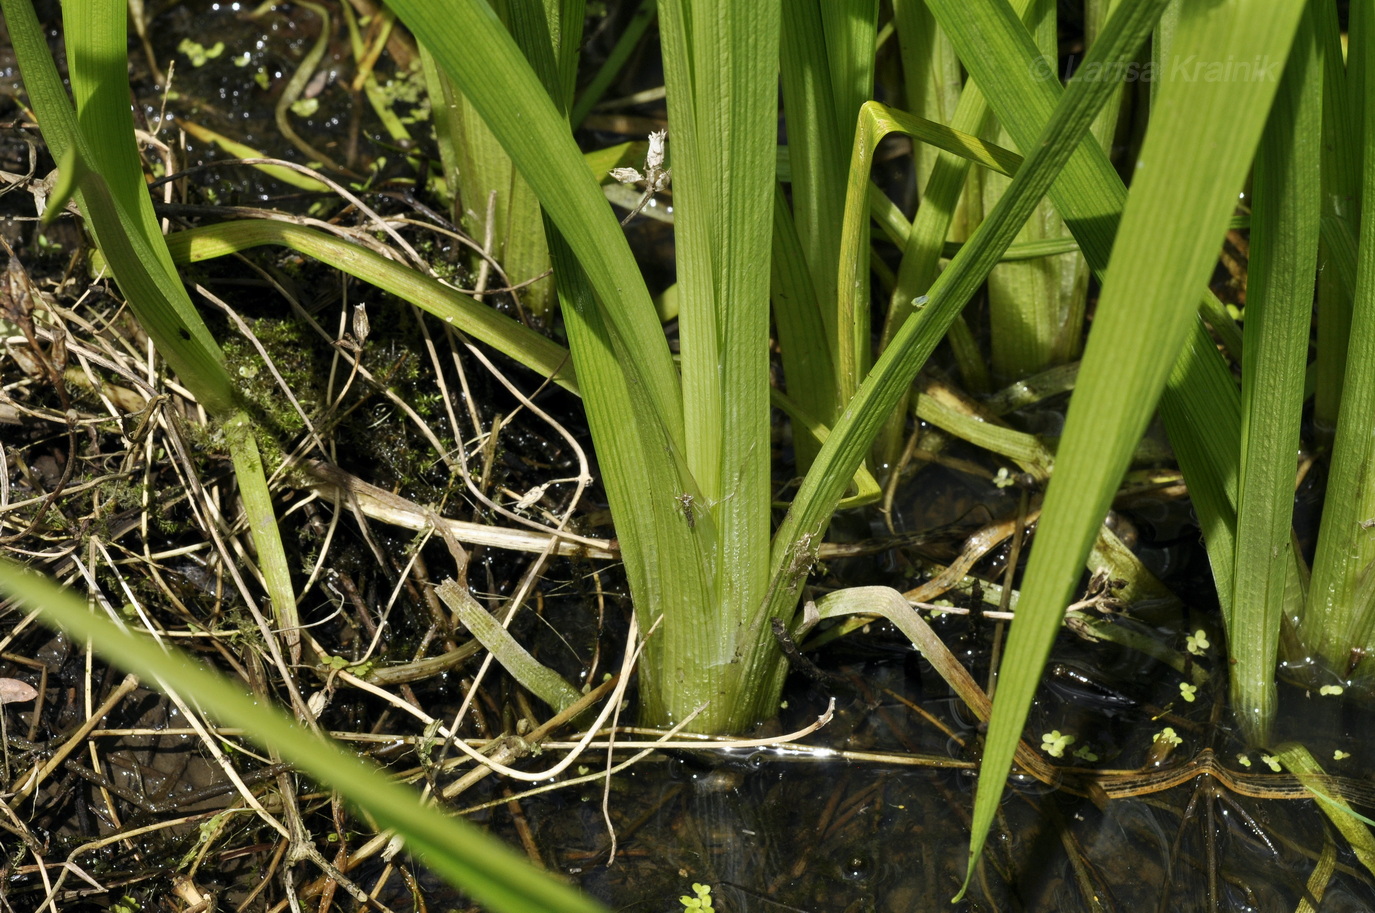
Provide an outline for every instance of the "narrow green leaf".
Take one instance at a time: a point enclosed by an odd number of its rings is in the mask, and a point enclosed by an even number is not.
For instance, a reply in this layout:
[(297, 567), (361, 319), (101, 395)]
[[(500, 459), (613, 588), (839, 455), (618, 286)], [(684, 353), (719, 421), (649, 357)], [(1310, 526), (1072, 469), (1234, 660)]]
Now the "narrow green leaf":
[[(1153, 117), (1122, 220), (1133, 225), (1119, 234), (1069, 415), (1005, 659), (975, 807), (970, 875), (997, 808), (1006, 773), (1046, 656), (1098, 525), (1188, 332), (1197, 293), (1213, 266), (1215, 250), (1261, 129), (1297, 21), (1300, 3), (1266, 6), (1248, 1), (1184, 7), (1173, 57), (1163, 69)], [(967, 7), (950, 0), (932, 0), (933, 8), (1016, 139), (1024, 136), (1017, 125), (1055, 94), (1050, 84), (1022, 77), (1036, 61), (1032, 40), (1004, 8)], [(1057, 202), (1091, 261), (1112, 238), (1117, 223), (1110, 203), (1122, 193), (1096, 144), (1086, 142), (1065, 169)], [(1099, 42), (1104, 44), (1120, 22), (1139, 15), (1148, 27), (1158, 17), (1162, 4), (1123, 2)], [(1261, 60), (1271, 69), (1223, 77), (1222, 67), (1235, 60)], [(1085, 207), (1063, 202), (1071, 189)], [(1084, 73), (1101, 75), (1119, 71), (1088, 69)]]
[[(928, 290), (937, 276), (947, 237), (965, 238), (977, 213), (971, 214), (964, 189), (969, 171), (967, 161), (944, 152), (932, 156), (924, 144), (921, 148), (929, 162), (930, 172), (918, 176), (925, 179), (923, 194), (909, 234), (902, 243), (903, 252), (880, 338), (879, 351), (885, 350), (901, 326), (913, 315), (913, 303)], [(908, 57), (912, 41), (935, 44), (937, 51), (953, 54), (948, 37), (939, 29), (926, 4), (906, 0), (894, 6), (900, 34), (914, 33), (903, 39), (905, 70), (926, 67), (926, 60)], [(984, 356), (961, 319), (952, 323), (951, 342), (962, 375), (969, 387), (985, 391), (990, 385)], [(988, 102), (977, 84), (970, 79), (960, 92), (949, 122), (952, 127), (976, 135), (983, 135), (990, 121)], [(887, 465), (895, 461), (902, 445), (906, 408), (899, 408), (892, 413), (875, 449), (876, 462)], [(959, 91), (958, 61), (955, 72), (947, 93)], [(1018, 0), (1013, 4), (1019, 15), (1027, 9), (1028, 0)], [(919, 89), (908, 74), (909, 93)], [(1010, 175), (1015, 168), (1002, 172)], [(942, 78), (933, 74), (932, 81)]]
[(220, 257), (265, 244), (282, 245), (333, 267), (408, 301), (576, 393), (578, 389), (567, 350), (515, 320), (438, 281), (362, 247), (309, 228), (285, 222), (265, 220), (246, 220), (201, 227), (173, 234), (166, 241), (175, 263), (192, 263)]
[[(64, 4), (63, 17), (68, 69), (79, 132), (84, 140), (83, 154), (90, 166), (105, 178), (120, 209), (129, 216), (124, 229), (139, 236), (156, 260), (148, 268), (166, 274), (174, 274), (170, 260), (160, 244), (161, 233), (142, 174), (142, 167), (135, 141), (127, 73), (127, 12), (125, 0)], [(201, 344), (209, 348), (213, 345), (207, 330)]]
[(1328, 789), (1325, 782), (1326, 773), (1306, 748), (1298, 743), (1284, 743), (1274, 750), (1274, 755), (1313, 795), (1332, 824), (1346, 839), (1356, 856), (1369, 872), (1375, 873), (1375, 837), (1369, 827), (1369, 820), (1359, 815), (1337, 791)]
[[(1183, 351), (1173, 367), (1159, 406), (1168, 429), (1176, 430), (1170, 441), (1188, 484), (1191, 502), (1199, 519), (1214, 580), (1226, 582), (1234, 579), (1241, 415), (1239, 395), (1230, 370), (1200, 320), (1195, 320)], [(1232, 624), (1232, 587), (1224, 584), (1216, 587), (1225, 624)]]
[(459, 169), (463, 151), (455, 142), (463, 133), (458, 121), (462, 104), (461, 96), (424, 44), (418, 44), (421, 67), (431, 108), (431, 120), (437, 149), (439, 153), (442, 178), (431, 178), (431, 189), (441, 192), (441, 197), (453, 213), (457, 214), (457, 200), (461, 183)]
[(654, 307), (619, 225), (583, 160), (566, 122), (505, 28), (482, 0), (395, 0), (391, 5), (473, 104), (569, 243), (607, 312), (612, 330), (625, 341), (626, 370), (645, 388), (676, 448), (684, 448), (681, 398), (676, 371)]
[[(789, 417), (796, 434), (803, 432), (819, 446), (830, 436), (830, 428), (803, 409), (800, 405), (775, 388), (771, 393), (771, 404)], [(855, 494), (841, 500), (836, 509), (845, 509), (857, 507), (877, 501), (882, 494), (882, 489), (870, 471), (861, 464), (854, 477), (853, 482)], [(788, 507), (787, 503), (774, 501), (774, 507)]]
[[(151, 336), (159, 353), (195, 397), (211, 414), (221, 418), (238, 411), (238, 398), (217, 344), (191, 303), (175, 272), (162, 269), (159, 261), (168, 255), (160, 235), (155, 245), (146, 244), (143, 233), (129, 230), (135, 220), (121, 208), (104, 177), (89, 166), (81, 150), (85, 143), (70, 144), (62, 161), (62, 173), (81, 189), (78, 197), (89, 226), (116, 280), (144, 330)], [(61, 207), (62, 195), (58, 192), (50, 201), (54, 208)]]
[(1247, 356), (1242, 364), (1242, 427), (1234, 591), (1228, 633), (1233, 711), (1246, 721), (1250, 737), (1261, 745), (1268, 741), (1268, 726), (1275, 713), (1275, 671), (1282, 618), (1296, 614), (1299, 607), (1286, 604), (1290, 577), (1296, 574), (1291, 551), (1293, 496), (1314, 290), (1319, 224), (1320, 133), (1323, 66), (1312, 12), (1302, 18), (1257, 154), (1253, 174), (1253, 209), (1244, 340)]
[[(1344, 218), (1333, 216), (1324, 216), (1321, 221), (1321, 243), (1320, 254), (1325, 262), (1332, 266), (1342, 289), (1351, 289), (1350, 294), (1334, 288), (1331, 282), (1325, 283), (1330, 292), (1319, 300), (1319, 321), (1322, 321), (1322, 305), (1331, 297), (1348, 299), (1343, 303), (1339, 301), (1337, 306), (1347, 311), (1344, 329), (1349, 334), (1350, 298), (1356, 287), (1357, 258), (1358, 245), (1351, 222)], [(1345, 334), (1340, 338), (1341, 366), (1345, 368)], [(1331, 422), (1324, 426), (1329, 430), (1335, 427), (1335, 416), (1336, 410), (1334, 405)], [(1339, 403), (1340, 383), (1338, 383), (1334, 403)], [(1319, 332), (1319, 347), (1324, 337), (1320, 327)], [(1320, 292), (1324, 284), (1319, 276)], [(1319, 361), (1323, 358), (1320, 348)], [(1320, 377), (1319, 386), (1323, 383)]]
[[(834, 287), (838, 258), (839, 230), (845, 199), (844, 177), (856, 111), (839, 113), (828, 60), (827, 37), (819, 0), (788, 0), (781, 33), (781, 79), (788, 134), (789, 178), (792, 189), (792, 220), (814, 288), (828, 291)], [(805, 402), (819, 416), (828, 420), (834, 416)]]
[[(90, 105), (109, 100), (106, 95), (113, 90), (119, 99), (113, 116), (87, 112), (87, 122), (104, 131), (91, 138), (83, 134), (48, 51), (44, 35), (29, 0), (2, 0), (3, 9), (28, 93), (53, 156), (68, 165), (62, 177), (70, 182), (88, 219), (88, 226), (110, 263), (118, 284), (165, 359), (209, 411), (224, 415), (236, 409), (234, 392), (219, 349), (176, 276), (156, 225), (134, 146), (132, 120), (129, 113), (123, 39), (125, 19), (122, 10), (109, 22), (90, 21), (98, 4), (70, 4), (66, 9), (86, 31), (68, 39), (73, 82), (85, 90), (81, 95)], [(108, 69), (91, 73), (88, 54), (102, 54)], [(98, 93), (91, 87), (103, 81), (107, 87)], [(54, 212), (61, 208), (60, 197), (53, 197)]]
[(244, 511), (244, 519), (257, 551), (256, 564), (271, 600), (276, 629), (288, 649), (290, 661), (299, 662), (302, 634), (301, 624), (288, 562), (275, 515), (272, 497), (251, 421), (246, 412), (241, 410), (224, 419), (223, 434), (230, 451)]
[(0, 558), (0, 589), (28, 611), (39, 610), (45, 623), (66, 632), (75, 640), (95, 644), (102, 657), (117, 667), (154, 680), (165, 690), (174, 690), (191, 699), (222, 725), (241, 728), (253, 742), (275, 752), (376, 819), (383, 827), (396, 829), (431, 869), (490, 909), (515, 913), (604, 913), (605, 908), (530, 865), (527, 860), (481, 830), (420, 801), (418, 796), (351, 752), (301, 726), (276, 709), (261, 702), (180, 651), (165, 649), (150, 639), (91, 612), (76, 595), (10, 561)]
[[(212, 144), (231, 156), (244, 159), (267, 158), (262, 150), (237, 141), (197, 123), (177, 118), (177, 126), (199, 141)], [(251, 166), (256, 170), (274, 179), (310, 193), (331, 193), (331, 188), (327, 184), (291, 168), (279, 165), (258, 164)]]
[[(780, 183), (775, 198), (771, 267), (772, 283), (771, 292), (772, 306), (787, 392), (798, 406), (821, 421), (822, 414), (834, 411), (835, 376), (830, 343), (811, 270)], [(794, 434), (794, 447), (799, 467), (810, 465), (820, 445), (809, 437)]]
[(657, 0), (641, 0), (635, 11), (597, 73), (583, 90), (571, 110), (570, 121), (575, 126), (579, 126), (606, 92), (631, 56), (657, 12)]
[(271, 600), (277, 626), (290, 648), (292, 662), (299, 658), (300, 626), (290, 574), (251, 426), (241, 410), (220, 350), (181, 284), (153, 213), (134, 141), (125, 59), (127, 12), (122, 2), (68, 4), (64, 9), (68, 60), (76, 107), (74, 120), (28, 1), (4, 3), (7, 19), (49, 143), (64, 164), (64, 180), (81, 189), (78, 196), (88, 224), (130, 306), (162, 355), (195, 397), (212, 415), (225, 422), (225, 433), (246, 506), (261, 571)]
[[(1375, 439), (1370, 432), (1370, 417), (1375, 414), (1375, 204), (1375, 156), (1368, 149), (1375, 140), (1375, 117), (1365, 110), (1360, 120), (1363, 139), (1361, 218), (1355, 292), (1346, 347), (1346, 359), (1328, 487), (1341, 496), (1326, 498), (1313, 566), (1308, 605), (1301, 622), (1300, 635), (1305, 644), (1315, 649), (1337, 675), (1348, 676), (1370, 641), (1375, 615), (1368, 588), (1360, 583), (1375, 561), (1375, 529), (1365, 525), (1375, 514)], [(1375, 67), (1369, 64), (1375, 37), (1367, 19), (1353, 33), (1352, 61), (1359, 61), (1360, 83), (1352, 82), (1353, 95), (1366, 105), (1375, 89)]]
[[(901, 107), (929, 120), (954, 125), (958, 116), (956, 111), (964, 86), (962, 68), (951, 44), (941, 31), (923, 0), (893, 0), (893, 17), (900, 49), (905, 97)], [(928, 182), (939, 151), (923, 145), (914, 147), (913, 155), (916, 184), (923, 204), (928, 197)], [(964, 238), (967, 233), (962, 217), (951, 223), (954, 237)]]
[[(1360, 86), (1366, 43), (1362, 37), (1369, 12), (1361, 3), (1350, 9), (1350, 34), (1356, 44), (1349, 69), (1343, 62), (1344, 43), (1334, 3), (1314, 3), (1323, 62), (1322, 127), (1322, 214), (1324, 219), (1321, 259), (1354, 263), (1356, 258), (1346, 256), (1346, 244), (1331, 237), (1328, 222), (1336, 222), (1350, 228), (1360, 224), (1361, 202), (1361, 143), (1360, 116), (1365, 104)], [(1355, 279), (1354, 270), (1319, 274), (1316, 375), (1313, 421), (1320, 436), (1329, 440), (1337, 419), (1346, 360), (1346, 346), (1350, 325)]]
[(916, 404), (916, 414), (919, 419), (944, 430), (983, 449), (1011, 459), (1042, 484), (1049, 478), (1054, 459), (1053, 454), (1036, 436), (986, 421), (981, 417), (965, 414), (927, 394), (918, 394)]
[(563, 711), (576, 704), (581, 697), (580, 692), (566, 681), (556, 672), (538, 661), (482, 606), (474, 599), (465, 586), (451, 579), (440, 584), (434, 591), (448, 608), (453, 611), (464, 626), (520, 685), (558, 711)]
[[(905, 393), (925, 360), (942, 338), (946, 329), (995, 263), (1083, 139), (1098, 107), (1112, 90), (1107, 83), (1073, 82), (1038, 139), (1026, 145), (1031, 151), (1002, 200), (933, 285), (919, 317), (906, 322), (846, 408), (804, 481), (773, 542), (771, 604), (782, 606), (810, 565), (811, 555), (850, 476), (859, 464), (888, 414)], [(1117, 16), (1087, 60), (1103, 67), (1124, 66), (1148, 33), (1159, 3), (1133, 16)], [(862, 189), (856, 192), (853, 176), (846, 211), (847, 227), (867, 215)], [(860, 130), (852, 157), (852, 169), (868, 162), (873, 150), (860, 146)]]

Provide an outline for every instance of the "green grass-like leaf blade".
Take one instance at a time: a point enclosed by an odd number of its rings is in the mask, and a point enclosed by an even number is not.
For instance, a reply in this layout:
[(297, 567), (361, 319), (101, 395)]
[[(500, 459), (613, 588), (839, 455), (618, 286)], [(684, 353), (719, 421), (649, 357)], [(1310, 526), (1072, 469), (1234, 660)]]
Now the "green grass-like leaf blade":
[[(1276, 84), (1261, 79), (1195, 80), (1167, 64), (1094, 321), (1047, 497), (1005, 657), (976, 800), (970, 873), (996, 812), (1002, 788), (1045, 659), (1095, 533), (1189, 329), (1197, 296), (1215, 262), (1215, 252), (1260, 133)], [(1175, 36), (1174, 55), (1191, 65), (1256, 57), (1283, 65), (1302, 5), (1239, 2), (1185, 7)], [(1032, 58), (1030, 39), (1009, 16), (981, 28), (981, 46), (1005, 74), (1018, 72), (1013, 61)], [(1124, 3), (1107, 27), (1110, 32), (1119, 19), (1151, 5)]]
[[(1086, 383), (1081, 368), (1079, 397), (1093, 389), (1092, 407), (1079, 409), (1077, 438), (1063, 438), (1056, 480), (1052, 483), (1045, 510), (1059, 502), (1054, 513), (1045, 513), (1031, 560), (1039, 575), (1028, 577), (1028, 586), (1038, 593), (1038, 603), (1013, 626), (1009, 648), (1017, 647), (1017, 659), (1006, 660), (1014, 675), (1004, 677), (986, 754), (983, 786), (976, 799), (972, 865), (992, 821), (1005, 772), (1045, 655), (1107, 502), (1185, 336), (1189, 317), (1142, 309), (1137, 296), (1117, 312), (1101, 305), (1091, 338), (1116, 338), (1098, 345), (1099, 353), (1084, 363), (1098, 373)], [(1137, 288), (1163, 289), (1159, 256), (1169, 250), (1175, 271), (1187, 264), (1201, 289), (1211, 255), (1210, 243), (1190, 234), (1190, 246), (1180, 244), (1179, 223), (1189, 230), (1202, 228), (1199, 186), (1213, 194), (1218, 238), (1231, 200), (1219, 198), (1217, 162), (1240, 171), (1249, 159), (1250, 147), (1239, 148), (1232, 123), (1211, 146), (1180, 134), (1173, 145), (1155, 147), (1135, 179), (1149, 173), (1153, 190), (1165, 184), (1165, 194), (1150, 198), (1159, 209), (1145, 222), (1158, 221), (1149, 242), (1143, 233), (1130, 248), (1138, 258), (1127, 271)], [(1036, 74), (1037, 55), (1029, 36), (1005, 9), (966, 6), (947, 0), (932, 0), (935, 10), (1003, 121), (1021, 145), (1032, 141), (1031, 129), (1056, 91), (1044, 81), (1022, 76)], [(1056, 190), (1056, 201), (1092, 264), (1099, 266), (1117, 228), (1116, 206), (1123, 190), (1096, 144), (1086, 143), (1069, 163)], [(1264, 108), (1230, 108), (1238, 99), (1216, 102), (1229, 89), (1255, 89), (1268, 104), (1264, 83), (1209, 82), (1176, 73), (1160, 85), (1182, 84), (1161, 114), (1184, 116), (1192, 104), (1211, 105), (1209, 127), (1245, 111), (1251, 119), (1240, 122), (1258, 136)], [(1199, 23), (1225, 23), (1208, 39), (1219, 44), (1185, 45), (1196, 74), (1200, 60), (1227, 60), (1228, 49), (1249, 59), (1258, 50), (1224, 43), (1240, 39), (1226, 30), (1237, 10), (1231, 4), (1212, 7), (1208, 16), (1192, 8), (1184, 34), (1196, 37)], [(1272, 43), (1260, 43), (1258, 57), (1282, 63), (1292, 27), (1275, 37), (1276, 19), (1252, 10), (1253, 27)], [(1126, 17), (1148, 13), (1153, 23), (1160, 5), (1123, 3), (1100, 41)], [(1200, 182), (1181, 195), (1180, 168)], [(1192, 296), (1175, 291), (1167, 306), (1177, 307)], [(1150, 270), (1140, 270), (1145, 250), (1152, 252)], [(1167, 353), (1161, 356), (1159, 341), (1172, 338)], [(1180, 206), (1196, 210), (1180, 220)], [(1132, 381), (1151, 378), (1138, 388)], [(1089, 73), (1119, 72), (1085, 69)]]
[(1252, 737), (1263, 742), (1275, 709), (1275, 671), (1282, 619), (1300, 608), (1286, 603), (1297, 573), (1291, 549), (1295, 455), (1298, 451), (1316, 267), (1320, 215), (1319, 202), (1322, 61), (1317, 44), (1314, 15), (1304, 16), (1258, 150), (1253, 175), (1253, 210), (1242, 372), (1242, 431), (1234, 588), (1228, 630), (1233, 711), (1255, 722)]
[(576, 393), (578, 389), (567, 350), (515, 320), (431, 278), (359, 245), (349, 243), (320, 231), (287, 222), (268, 220), (248, 220), (216, 224), (176, 233), (166, 240), (175, 262), (185, 264), (216, 258), (267, 244), (282, 245), (334, 267), (408, 301)]
[(490, 909), (515, 913), (605, 913), (603, 907), (538, 870), (512, 850), (468, 823), (421, 803), (416, 793), (392, 781), (380, 770), (259, 701), (180, 651), (166, 650), (153, 641), (90, 611), (76, 595), (6, 559), (0, 559), (0, 590), (29, 610), (40, 610), (45, 623), (60, 628), (76, 640), (96, 644), (103, 657), (123, 669), (157, 681), (159, 687), (193, 697), (200, 708), (224, 725), (242, 728), (254, 742), (269, 749), (340, 794), (386, 827), (396, 829), (432, 869)]

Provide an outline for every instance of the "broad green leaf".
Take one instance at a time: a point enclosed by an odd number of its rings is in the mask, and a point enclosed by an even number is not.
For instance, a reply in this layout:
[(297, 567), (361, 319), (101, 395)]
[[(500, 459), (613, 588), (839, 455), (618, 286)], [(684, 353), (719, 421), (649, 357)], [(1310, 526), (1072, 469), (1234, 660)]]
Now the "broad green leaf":
[(711, 618), (691, 632), (699, 642), (672, 662), (674, 667), (695, 662), (712, 672), (726, 704), (736, 695), (745, 708), (708, 708), (708, 715), (728, 714), (737, 727), (755, 723), (743, 714), (772, 713), (784, 672), (780, 653), (769, 629), (765, 600), (771, 500), (768, 377), (770, 258), (776, 188), (777, 102), (780, 8), (778, 0), (741, 4), (699, 0), (664, 0), (659, 9), (672, 149), (679, 316), (686, 464), (703, 497), (697, 511), (712, 515), (716, 541), (704, 544), (715, 567), (710, 600)]
[[(859, 106), (872, 96), (875, 33), (878, 4), (873, 0), (787, 0), (782, 31), (781, 79), (791, 167), (792, 214), (797, 237), (823, 319), (836, 311), (833, 298), (841, 256), (841, 223), (846, 193), (846, 165)], [(827, 387), (816, 391), (817, 399), (810, 398), (811, 382), (794, 393), (803, 407), (829, 424), (857, 385), (868, 357), (866, 334), (859, 372), (830, 378)], [(805, 472), (815, 451), (803, 446), (798, 455), (798, 469)], [(831, 362), (838, 365), (833, 352)]]
[[(1350, 8), (1348, 31), (1353, 45), (1349, 67), (1343, 59), (1344, 43), (1334, 3), (1314, 3), (1323, 62), (1322, 127), (1322, 260), (1354, 264), (1355, 258), (1346, 256), (1345, 243), (1331, 239), (1330, 221), (1341, 224), (1352, 238), (1361, 216), (1361, 122), (1365, 101), (1360, 87), (1369, 42), (1364, 38), (1370, 10), (1362, 3)], [(1329, 443), (1337, 417), (1346, 362), (1346, 346), (1350, 328), (1352, 300), (1355, 290), (1354, 269), (1333, 274), (1320, 273), (1316, 347), (1317, 351), (1313, 421), (1320, 438)]]
[[(654, 406), (641, 386), (628, 381), (618, 364), (624, 357), (618, 339), (607, 327), (591, 287), (566, 243), (551, 232), (551, 254), (559, 279), (560, 310), (569, 333), (571, 350), (583, 373), (583, 392), (603, 482), (607, 490), (642, 632), (650, 631), (640, 665), (640, 702), (647, 718), (681, 720), (711, 695), (715, 672), (709, 665), (690, 661), (704, 636), (721, 645), (730, 639), (730, 632), (710, 627), (715, 607), (711, 600), (715, 556), (708, 544), (716, 537), (711, 513), (696, 508), (707, 505), (666, 428), (660, 428)], [(731, 707), (717, 705), (701, 725), (726, 727)]]
[[(1089, 269), (1077, 251), (1026, 263), (1000, 264), (988, 277), (989, 352), (994, 384), (1006, 383), (1072, 360), (1081, 346)], [(1056, 3), (1036, 0), (1023, 17), (1046, 63), (1056, 59), (1058, 40)], [(1070, 234), (1052, 201), (1045, 199), (1019, 235), (1020, 244), (1064, 238)], [(990, 174), (979, 174), (980, 181), (970, 184), (981, 191), (985, 207), (993, 204), (1006, 185), (1006, 179)], [(1006, 145), (1007, 130), (1000, 127), (997, 139)]]

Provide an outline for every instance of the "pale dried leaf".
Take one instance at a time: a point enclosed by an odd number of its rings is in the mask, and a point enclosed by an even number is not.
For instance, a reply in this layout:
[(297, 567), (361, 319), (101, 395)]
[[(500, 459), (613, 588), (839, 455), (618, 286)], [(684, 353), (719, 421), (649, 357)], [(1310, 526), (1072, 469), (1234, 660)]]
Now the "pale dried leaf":
[(37, 690), (27, 683), (17, 679), (7, 678), (0, 678), (0, 705), (11, 703), (22, 703), (35, 699), (38, 694)]

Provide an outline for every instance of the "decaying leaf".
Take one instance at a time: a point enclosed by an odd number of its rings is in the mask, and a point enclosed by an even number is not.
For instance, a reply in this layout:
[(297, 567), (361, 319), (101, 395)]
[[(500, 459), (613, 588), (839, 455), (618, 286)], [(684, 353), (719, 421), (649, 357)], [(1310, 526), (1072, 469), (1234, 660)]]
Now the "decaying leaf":
[(0, 678), (0, 705), (11, 703), (22, 703), (35, 699), (38, 694), (37, 690), (27, 683), (17, 679), (7, 678)]

